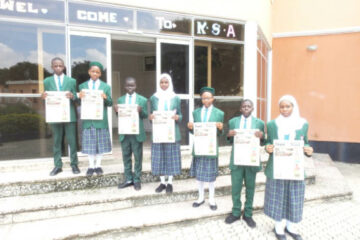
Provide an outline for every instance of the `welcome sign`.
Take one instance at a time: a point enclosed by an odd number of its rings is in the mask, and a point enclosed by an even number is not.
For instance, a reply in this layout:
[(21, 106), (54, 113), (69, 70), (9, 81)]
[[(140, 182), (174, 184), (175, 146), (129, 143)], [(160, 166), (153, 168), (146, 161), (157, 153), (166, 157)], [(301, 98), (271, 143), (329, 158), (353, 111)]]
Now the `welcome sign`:
[(0, 16), (8, 16), (20, 18), (43, 19), (64, 22), (65, 19), (64, 14), (64, 1), (56, 0), (0, 0)]

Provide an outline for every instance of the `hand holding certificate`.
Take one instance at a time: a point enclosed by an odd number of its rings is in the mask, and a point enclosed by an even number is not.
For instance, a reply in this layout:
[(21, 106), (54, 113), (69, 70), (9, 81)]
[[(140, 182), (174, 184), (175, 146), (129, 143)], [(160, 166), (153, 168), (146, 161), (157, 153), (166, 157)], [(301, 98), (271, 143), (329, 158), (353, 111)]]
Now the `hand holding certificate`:
[(118, 104), (118, 133), (121, 134), (139, 134), (139, 118), (138, 105), (134, 104)]
[(153, 142), (156, 143), (175, 143), (175, 121), (172, 116), (176, 115), (174, 111), (155, 111), (153, 112), (154, 118), (152, 121), (153, 131)]
[(217, 129), (216, 122), (197, 122), (193, 124), (194, 132), (194, 149), (195, 155), (200, 156), (216, 156), (217, 152)]
[(234, 137), (234, 165), (253, 166), (260, 166), (260, 149), (259, 145), (260, 143), (260, 139), (254, 135), (259, 130), (255, 129), (235, 129), (236, 134)]
[(274, 162), (274, 179), (299, 180), (304, 180), (304, 152), (303, 148), (305, 143), (301, 140), (283, 141), (285, 140), (274, 140), (274, 150), (273, 154)]
[(70, 99), (66, 97), (67, 92), (61, 91), (49, 91), (45, 92), (47, 93), (45, 102), (46, 106), (46, 122), (50, 123), (69, 122), (70, 122)]
[(81, 119), (84, 120), (101, 120), (103, 119), (103, 115), (104, 101), (102, 97), (103, 90), (92, 90), (84, 89), (82, 90), (83, 96), (81, 99)]

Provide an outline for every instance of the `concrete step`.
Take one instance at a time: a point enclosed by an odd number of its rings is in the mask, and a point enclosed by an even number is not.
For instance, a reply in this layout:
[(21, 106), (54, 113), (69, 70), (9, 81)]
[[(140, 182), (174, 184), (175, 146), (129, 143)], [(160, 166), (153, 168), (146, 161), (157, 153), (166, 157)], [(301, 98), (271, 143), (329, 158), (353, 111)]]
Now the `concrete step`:
[[(123, 164), (119, 159), (117, 163), (107, 164), (103, 165), (104, 174), (100, 176), (85, 177), (87, 166), (83, 167), (80, 167), (81, 173), (77, 175), (72, 174), (70, 168), (64, 168), (62, 172), (55, 176), (49, 176), (50, 168), (46, 168), (36, 169), (23, 167), (20, 164), (18, 170), (13, 172), (5, 171), (0, 174), (0, 197), (21, 196), (54, 192), (78, 190), (84, 189), (106, 187), (115, 186), (124, 180), (123, 168)], [(229, 148), (221, 149), (219, 160), (219, 176), (227, 175), (231, 172), (228, 167), (230, 156), (230, 152)], [(151, 161), (144, 161), (143, 164), (142, 177), (141, 181), (144, 183), (158, 181), (158, 177), (153, 176), (151, 173)], [(185, 179), (189, 178), (189, 171), (191, 164), (192, 158), (190, 154), (186, 155), (182, 159), (182, 173), (175, 179)], [(12, 168), (16, 165), (10, 164), (8, 161), (0, 162), (0, 166), (8, 165), (8, 168)]]
[[(159, 182), (154, 182), (143, 184), (141, 191), (135, 191), (133, 187), (130, 187), (120, 190), (116, 187), (111, 187), (62, 192), (24, 196), (20, 196), (0, 198), (0, 224), (6, 224), (60, 217), (107, 211), (143, 206), (192, 200), (197, 199), (197, 186), (196, 179), (191, 179), (177, 180), (173, 182), (174, 191), (172, 195), (163, 193), (159, 194), (155, 192), (155, 188), (159, 185)], [(216, 195), (219, 196), (231, 195), (231, 178), (228, 174), (217, 178), (216, 183)], [(262, 173), (258, 173), (256, 183), (256, 191), (264, 191), (266, 176)], [(307, 175), (306, 182), (307, 186), (315, 183), (315, 175)]]
[[(192, 203), (195, 196), (175, 202), (168, 203), (167, 196), (163, 194), (165, 203), (148, 206), (142, 206), (87, 214), (68, 217), (59, 217), (51, 219), (13, 224), (5, 224), (0, 227), (0, 239), (23, 239), (25, 232), (27, 239), (76, 239), (94, 236), (96, 238), (104, 234), (113, 233), (115, 234), (130, 231), (137, 231), (142, 228), (170, 224), (181, 224), (192, 220), (196, 225), (196, 221), (203, 218), (224, 216), (230, 212), (232, 204), (231, 197), (227, 195), (216, 198), (218, 209), (217, 211), (211, 211), (208, 206), (207, 202), (197, 209), (192, 208)], [(315, 163), (317, 179), (316, 184), (308, 185), (305, 192), (305, 197), (306, 203), (315, 201), (344, 200), (351, 199), (352, 193), (340, 172), (332, 165), (331, 160), (328, 156), (322, 156), (316, 159)], [(264, 192), (259, 191), (255, 194), (254, 205), (255, 210), (259, 212), (263, 209)], [(180, 190), (183, 186), (178, 185), (174, 183), (175, 189)], [(135, 194), (142, 194), (144, 190)], [(149, 184), (149, 188), (155, 188)], [(195, 186), (195, 181), (191, 184)]]
[[(54, 165), (52, 158), (43, 158), (39, 159), (14, 160), (0, 161), (0, 173), (13, 173), (18, 172), (20, 173), (32, 171), (45, 171), (49, 172), (53, 169)], [(120, 148), (114, 148), (111, 154), (106, 154), (103, 156), (102, 165), (104, 166), (111, 165), (122, 164), (122, 153)], [(79, 154), (78, 160), (79, 162), (78, 167), (84, 169), (88, 168), (88, 160), (87, 156)], [(226, 157), (225, 158), (229, 157), (231, 151), (231, 147), (228, 146), (219, 148), (220, 158)], [(151, 152), (150, 148), (144, 148), (143, 153), (143, 162), (151, 162)], [(62, 157), (63, 165), (63, 171), (71, 171), (70, 165), (70, 161), (69, 157)], [(192, 158), (192, 154), (191, 150), (186, 150), (181, 150), (181, 155), (183, 160)], [(264, 150), (264, 148), (261, 148), (261, 161), (266, 162), (268, 158), (268, 154)]]

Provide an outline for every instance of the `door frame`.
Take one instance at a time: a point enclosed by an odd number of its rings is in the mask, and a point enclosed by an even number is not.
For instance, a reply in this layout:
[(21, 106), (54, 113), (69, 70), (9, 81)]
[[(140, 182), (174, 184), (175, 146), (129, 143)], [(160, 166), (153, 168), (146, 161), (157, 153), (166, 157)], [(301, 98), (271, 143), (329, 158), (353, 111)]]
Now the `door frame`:
[[(156, 91), (160, 88), (159, 80), (161, 73), (161, 44), (164, 43), (182, 45), (186, 45), (189, 47), (188, 51), (188, 67), (189, 65), (188, 79), (189, 89), (187, 94), (177, 94), (181, 100), (188, 100), (189, 108), (189, 121), (193, 121), (192, 113), (194, 109), (194, 91), (193, 68), (193, 53), (194, 55), (193, 42), (195, 42), (191, 39), (180, 39), (164, 38), (158, 37), (160, 38), (156, 38)], [(186, 150), (190, 149), (193, 144), (193, 140), (191, 134), (189, 137), (189, 145), (181, 145), (181, 150)]]
[[(97, 38), (104, 38), (106, 41), (106, 64), (107, 68), (106, 76), (107, 80), (106, 82), (111, 88), (112, 82), (112, 70), (111, 47), (111, 34), (93, 32), (89, 30), (74, 30), (70, 29), (68, 30), (67, 39), (67, 53), (68, 51), (67, 58), (67, 71), (69, 76), (72, 76), (71, 61), (71, 36), (79, 36)], [(107, 110), (110, 136), (111, 146), (113, 141), (112, 124), (113, 126), (112, 119), (112, 107), (108, 107), (108, 112)], [(88, 154), (83, 154), (80, 152), (78, 152), (78, 156), (85, 156)], [(112, 154), (112, 151), (108, 153), (105, 153), (105, 155), (110, 154)]]

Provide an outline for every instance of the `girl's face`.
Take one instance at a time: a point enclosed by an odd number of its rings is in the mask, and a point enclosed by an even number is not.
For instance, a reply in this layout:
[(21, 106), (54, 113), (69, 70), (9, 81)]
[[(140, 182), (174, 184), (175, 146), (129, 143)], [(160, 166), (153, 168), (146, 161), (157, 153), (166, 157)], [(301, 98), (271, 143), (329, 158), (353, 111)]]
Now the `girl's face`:
[(292, 113), (293, 109), (293, 104), (291, 102), (284, 100), (282, 101), (281, 101), (279, 106), (280, 110), (280, 114), (285, 117), (289, 117)]
[(211, 106), (214, 100), (213, 95), (209, 92), (203, 92), (201, 96), (202, 104), (207, 108)]
[(160, 88), (165, 91), (166, 90), (167, 90), (169, 86), (169, 82), (167, 78), (162, 78), (160, 81)]
[(91, 79), (95, 81), (96, 80), (101, 77), (101, 72), (100, 68), (96, 66), (92, 66), (89, 70), (88, 73)]

